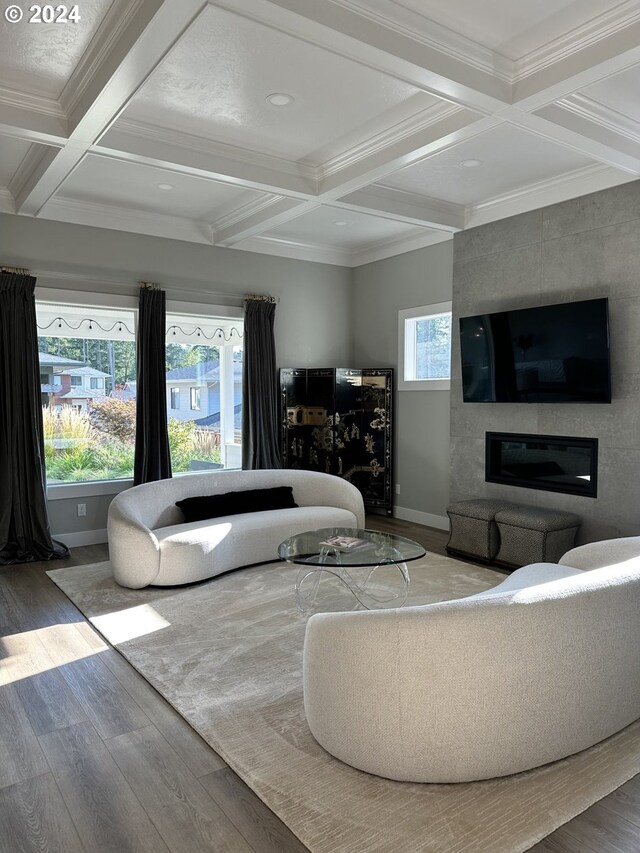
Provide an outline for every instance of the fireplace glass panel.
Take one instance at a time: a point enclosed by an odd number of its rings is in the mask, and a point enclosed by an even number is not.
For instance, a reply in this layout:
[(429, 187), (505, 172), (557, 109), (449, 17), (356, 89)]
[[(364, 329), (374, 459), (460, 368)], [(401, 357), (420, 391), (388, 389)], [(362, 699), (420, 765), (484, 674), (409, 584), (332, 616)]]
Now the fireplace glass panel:
[(597, 439), (572, 438), (568, 437), (498, 433), (486, 433), (486, 481), (523, 487), (596, 497), (597, 493)]

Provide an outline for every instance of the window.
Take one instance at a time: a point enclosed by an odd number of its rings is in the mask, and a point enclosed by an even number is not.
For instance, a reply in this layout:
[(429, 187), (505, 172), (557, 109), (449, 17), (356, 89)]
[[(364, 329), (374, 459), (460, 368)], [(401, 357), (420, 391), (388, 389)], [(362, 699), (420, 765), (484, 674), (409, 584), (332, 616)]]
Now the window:
[[(136, 299), (95, 293), (82, 305), (76, 292), (37, 289), (37, 314), (40, 373), (54, 379), (42, 395), (47, 481), (52, 498), (63, 498), (66, 491), (76, 494), (110, 494), (120, 490), (133, 475), (136, 410)], [(225, 317), (216, 316), (208, 305), (175, 302), (167, 304), (166, 371), (166, 407), (173, 474), (212, 469), (241, 467), (242, 338), (243, 330), (242, 309), (225, 307)]]
[(48, 385), (49, 383), (49, 374), (47, 373), (40, 373), (40, 384), (43, 385)]
[[(241, 467), (242, 345), (243, 323), (239, 309), (235, 317), (225, 318), (207, 316), (206, 306), (199, 306), (199, 314), (179, 314), (169, 310), (167, 316), (166, 359), (167, 406), (169, 440), (173, 473), (179, 475), (186, 472)], [(188, 401), (180, 405), (180, 389)]]
[(451, 303), (448, 302), (402, 310), (399, 313), (399, 390), (448, 390), (450, 385), (451, 339)]
[[(39, 300), (37, 304), (38, 344), (41, 373), (54, 374), (50, 392), (42, 395), (47, 485), (78, 483), (90, 481), (127, 479), (132, 477), (135, 433), (135, 316), (131, 309), (116, 310), (95, 305), (70, 305)], [(84, 388), (83, 379), (86, 375), (88, 380)]]

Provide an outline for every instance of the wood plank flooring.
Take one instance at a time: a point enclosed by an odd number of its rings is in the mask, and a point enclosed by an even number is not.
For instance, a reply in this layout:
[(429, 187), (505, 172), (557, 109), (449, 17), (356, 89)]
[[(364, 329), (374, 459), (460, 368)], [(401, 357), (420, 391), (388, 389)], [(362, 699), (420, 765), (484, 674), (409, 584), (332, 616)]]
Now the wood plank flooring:
[[(106, 545), (73, 549), (69, 560), (1, 568), (0, 576), (0, 853), (81, 853), (145, 853), (208, 853), (303, 853), (307, 849), (117, 651), (108, 646), (45, 574), (46, 569), (106, 560)], [(630, 782), (532, 848), (532, 853), (640, 853), (640, 776)], [(400, 533), (421, 542), (428, 550), (443, 554), (447, 533), (383, 516), (370, 516), (368, 527)]]

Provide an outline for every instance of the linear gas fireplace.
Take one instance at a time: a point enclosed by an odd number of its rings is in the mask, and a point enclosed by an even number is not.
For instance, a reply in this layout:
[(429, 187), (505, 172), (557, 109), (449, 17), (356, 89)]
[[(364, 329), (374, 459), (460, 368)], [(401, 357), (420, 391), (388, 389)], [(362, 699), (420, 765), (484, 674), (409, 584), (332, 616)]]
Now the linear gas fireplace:
[(542, 490), (546, 490), (592, 497), (597, 497), (597, 460), (598, 440), (594, 438), (578, 438), (572, 437), (486, 432), (486, 453), (485, 476), (486, 481)]

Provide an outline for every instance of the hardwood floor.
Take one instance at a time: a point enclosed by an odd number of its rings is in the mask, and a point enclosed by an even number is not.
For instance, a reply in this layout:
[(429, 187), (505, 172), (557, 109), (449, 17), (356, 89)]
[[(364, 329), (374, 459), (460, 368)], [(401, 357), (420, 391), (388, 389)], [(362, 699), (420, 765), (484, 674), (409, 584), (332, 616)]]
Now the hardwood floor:
[[(69, 560), (0, 568), (0, 853), (75, 853), (82, 850), (91, 853), (233, 851), (239, 853), (304, 853), (305, 847), (118, 652), (110, 648), (45, 574), (46, 569), (106, 560), (106, 545), (75, 548)], [(640, 849), (640, 775), (532, 848), (532, 853), (638, 853)], [(447, 533), (383, 516), (369, 516), (368, 527), (397, 532), (421, 542), (427, 550), (444, 554)]]

